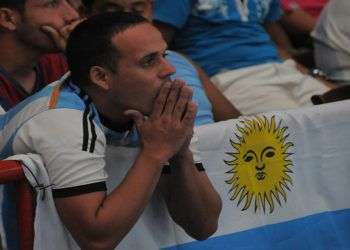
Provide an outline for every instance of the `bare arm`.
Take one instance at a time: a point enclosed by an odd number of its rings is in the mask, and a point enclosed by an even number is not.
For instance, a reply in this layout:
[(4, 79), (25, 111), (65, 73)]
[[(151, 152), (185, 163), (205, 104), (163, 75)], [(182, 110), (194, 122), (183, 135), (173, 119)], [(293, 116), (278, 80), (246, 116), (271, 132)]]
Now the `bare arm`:
[(297, 9), (299, 10), (288, 11), (282, 16), (282, 20), (283, 24), (287, 26), (292, 32), (299, 33), (304, 33), (309, 34), (314, 28), (316, 24), (316, 19), (301, 9)]
[[(281, 25), (277, 22), (273, 22), (265, 24), (265, 28), (268, 33), (273, 41), (274, 41), (278, 49), (281, 58), (285, 60), (293, 58), (293, 54), (297, 54), (296, 50), (291, 43), (286, 33)], [(297, 63), (297, 69), (301, 72), (306, 74), (310, 71), (307, 68), (302, 65)]]
[(188, 148), (184, 148), (181, 153), (174, 157), (171, 163), (171, 174), (162, 176), (160, 184), (170, 213), (175, 222), (179, 224), (189, 235), (198, 240), (204, 240), (217, 231), (218, 221), (222, 206), (221, 200), (204, 171), (199, 172), (193, 162), (193, 158), (192, 154)]
[(141, 150), (136, 160), (121, 184), (108, 195), (104, 192), (98, 192), (65, 198), (58, 198), (54, 200), (61, 219), (81, 248), (86, 249), (114, 249), (136, 222), (149, 200), (159, 180), (163, 165), (179, 150), (192, 134), (194, 120), (196, 112), (196, 105), (190, 101), (192, 93), (190, 88), (184, 87), (183, 83), (178, 82), (173, 84), (164, 84), (155, 103), (153, 112), (147, 120), (138, 111), (129, 111), (128, 114), (133, 118), (141, 136)]
[(284, 59), (292, 58), (292, 55), (295, 50), (282, 26), (277, 22), (271, 22), (265, 24), (265, 28), (267, 32), (275, 43), (281, 53), (280, 52), (280, 56)]
[(201, 81), (206, 94), (209, 100), (212, 105), (214, 117), (215, 121), (222, 121), (239, 117), (241, 114), (234, 106), (217, 88), (211, 81), (207, 74), (198, 66), (194, 65), (196, 68), (198, 72), (199, 77)]

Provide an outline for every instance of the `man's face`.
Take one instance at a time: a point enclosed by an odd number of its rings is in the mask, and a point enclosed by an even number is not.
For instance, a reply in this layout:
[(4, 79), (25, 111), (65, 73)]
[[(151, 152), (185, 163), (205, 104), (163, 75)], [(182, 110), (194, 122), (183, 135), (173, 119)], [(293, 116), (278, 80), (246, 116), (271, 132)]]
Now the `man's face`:
[(154, 101), (161, 87), (170, 77), (175, 71), (174, 67), (170, 65), (165, 58), (166, 44), (162, 37), (161, 33), (149, 23), (143, 23), (130, 28), (116, 35), (112, 38), (112, 42), (118, 49), (120, 56), (117, 65), (116, 73), (114, 73), (110, 84), (111, 88), (109, 94), (110, 99), (120, 110), (124, 111), (130, 109), (135, 109), (146, 115), (151, 113)]
[(150, 21), (152, 21), (153, 15), (152, 4), (153, 0), (96, 0), (94, 6), (94, 12), (97, 13), (109, 11), (118, 11), (131, 12), (140, 15), (144, 17)]
[(45, 53), (50, 52), (56, 52), (57, 50), (56, 46), (50, 36), (41, 29), (42, 26), (49, 26), (57, 30), (60, 30), (66, 26), (79, 19), (79, 15), (69, 1), (65, 0), (27, 0), (25, 4), (24, 11), (21, 16), (20, 20), (17, 26), (17, 33), (18, 39), (28, 46), (41, 51)]

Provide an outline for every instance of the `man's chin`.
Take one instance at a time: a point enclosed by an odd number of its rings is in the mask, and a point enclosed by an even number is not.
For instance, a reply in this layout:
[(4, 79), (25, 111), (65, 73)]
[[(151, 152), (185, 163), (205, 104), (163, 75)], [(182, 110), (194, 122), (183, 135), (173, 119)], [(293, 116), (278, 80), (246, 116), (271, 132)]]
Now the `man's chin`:
[(33, 49), (37, 50), (40, 54), (44, 55), (45, 54), (60, 53), (61, 51), (55, 44), (49, 43), (42, 44), (44, 43), (40, 44), (38, 44), (33, 46)]

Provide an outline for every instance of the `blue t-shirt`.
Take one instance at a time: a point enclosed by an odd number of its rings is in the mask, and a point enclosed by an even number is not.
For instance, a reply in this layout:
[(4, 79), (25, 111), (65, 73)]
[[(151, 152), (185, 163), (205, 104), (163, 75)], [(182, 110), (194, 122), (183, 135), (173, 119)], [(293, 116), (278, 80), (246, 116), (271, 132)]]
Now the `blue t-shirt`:
[(197, 103), (198, 107), (195, 122), (195, 126), (206, 124), (213, 123), (214, 121), (211, 104), (208, 99), (203, 88), (202, 84), (197, 71), (191, 63), (183, 56), (175, 52), (171, 51), (167, 51), (168, 53), (167, 59), (171, 65), (173, 65), (176, 69), (176, 73), (170, 78), (174, 79), (181, 79), (185, 81), (193, 90), (193, 100)]
[(154, 7), (155, 20), (172, 26), (181, 31), (176, 33), (174, 38), (174, 49), (190, 56), (195, 61), (199, 63), (210, 76), (223, 71), (261, 64), (263, 63), (280, 61), (277, 49), (263, 27), (263, 23), (273, 22), (279, 19), (281, 13), (279, 0), (156, 0)]

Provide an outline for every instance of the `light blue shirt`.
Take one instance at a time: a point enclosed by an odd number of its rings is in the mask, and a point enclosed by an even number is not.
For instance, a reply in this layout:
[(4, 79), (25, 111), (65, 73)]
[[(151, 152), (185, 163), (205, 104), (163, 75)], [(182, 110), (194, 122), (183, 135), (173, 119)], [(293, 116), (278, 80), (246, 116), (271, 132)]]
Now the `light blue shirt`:
[(156, 20), (172, 26), (180, 31), (175, 34), (174, 49), (188, 55), (201, 66), (210, 76), (223, 71), (261, 64), (263, 63), (280, 61), (277, 50), (264, 28), (264, 23), (273, 22), (279, 19), (281, 12), (278, 0), (156, 0), (154, 12)]

